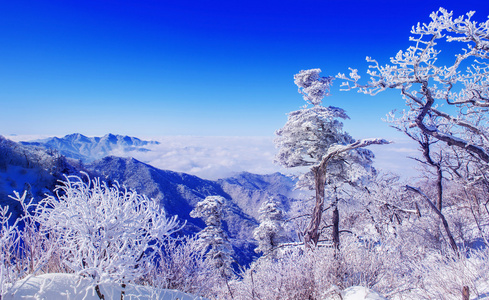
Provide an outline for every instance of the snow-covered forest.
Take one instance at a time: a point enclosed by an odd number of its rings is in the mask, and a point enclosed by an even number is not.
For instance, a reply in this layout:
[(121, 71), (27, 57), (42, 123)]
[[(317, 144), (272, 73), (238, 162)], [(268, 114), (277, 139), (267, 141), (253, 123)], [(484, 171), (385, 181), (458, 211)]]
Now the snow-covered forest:
[[(473, 11), (459, 17), (441, 8), (431, 14), (431, 23), (414, 25), (409, 39), (413, 45), (389, 58), (368, 58), (367, 81), (353, 67), (347, 75), (323, 76), (320, 69), (303, 70), (292, 77), (298, 88), (298, 110), (290, 112), (284, 126), (276, 131), (276, 163), (296, 171), (297, 177), (289, 178), (279, 174), (264, 176), (249, 174), (213, 181), (205, 180), (186, 174), (160, 170), (129, 158), (103, 157), (110, 149), (100, 144), (92, 148), (80, 147), (61, 153), (55, 144), (31, 143), (18, 144), (0, 136), (0, 299), (343, 299), (489, 299), (489, 129), (487, 108), (489, 104), (489, 21), (473, 22)], [(377, 170), (372, 166), (375, 159), (369, 145), (385, 145), (391, 142), (372, 132), (372, 138), (357, 139), (344, 130), (342, 121), (350, 118), (344, 109), (327, 105), (333, 84), (340, 84), (346, 92), (355, 91), (374, 96), (392, 88), (400, 92), (398, 101), (406, 102), (405, 110), (388, 114), (386, 123), (418, 144), (420, 155), (411, 161), (424, 170), (419, 177), (408, 179), (385, 170)], [(109, 135), (107, 140), (130, 142), (131, 151), (149, 144), (138, 139), (124, 139)], [(455, 56), (445, 57), (439, 47), (449, 47)], [(101, 139), (85, 141), (92, 145)]]

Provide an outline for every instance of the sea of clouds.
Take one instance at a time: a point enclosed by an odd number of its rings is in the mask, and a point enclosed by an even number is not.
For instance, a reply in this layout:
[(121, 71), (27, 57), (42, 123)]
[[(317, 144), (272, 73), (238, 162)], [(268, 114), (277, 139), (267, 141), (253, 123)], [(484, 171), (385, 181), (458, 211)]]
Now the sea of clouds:
[[(217, 136), (165, 136), (161, 137), (138, 137), (144, 140), (155, 140), (161, 144), (145, 146), (150, 152), (114, 150), (111, 154), (116, 156), (131, 157), (161, 169), (187, 173), (211, 180), (228, 177), (243, 171), (260, 174), (270, 174), (276, 172), (287, 174), (293, 174), (303, 170), (286, 169), (274, 163), (274, 158), (277, 151), (273, 141), (275, 137), (247, 137), (239, 136), (235, 137)], [(375, 145), (368, 148), (375, 152), (376, 157), (374, 165), (379, 171), (389, 171), (400, 175), (406, 178), (414, 176), (418, 173), (416, 169), (417, 163), (407, 157), (419, 157), (416, 144), (407, 138), (394, 140), (392, 144), (379, 146)], [(24, 141), (45, 138), (47, 136), (27, 136), (8, 136), (15, 141)]]
[[(114, 155), (133, 157), (158, 168), (186, 173), (213, 180), (228, 177), (243, 171), (260, 174), (270, 174), (276, 172), (287, 174), (293, 174), (305, 170), (286, 169), (273, 162), (277, 151), (272, 137), (231, 137), (217, 136), (213, 137), (193, 136), (167, 136), (148, 139), (157, 141), (161, 144), (148, 146), (151, 151), (145, 152), (136, 151), (120, 153), (115, 152)], [(374, 166), (380, 171), (389, 171), (400, 175), (405, 178), (417, 175), (416, 167), (417, 163), (407, 157), (419, 157), (416, 143), (406, 138), (393, 140), (393, 144), (369, 147), (376, 155)]]

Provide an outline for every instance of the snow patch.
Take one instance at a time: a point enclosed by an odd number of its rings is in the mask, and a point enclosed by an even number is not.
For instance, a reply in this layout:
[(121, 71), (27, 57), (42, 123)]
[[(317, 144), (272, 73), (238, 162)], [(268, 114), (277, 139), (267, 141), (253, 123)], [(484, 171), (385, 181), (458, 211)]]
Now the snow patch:
[(384, 297), (374, 291), (362, 286), (354, 286), (346, 289), (342, 292), (342, 299), (345, 300), (386, 300), (388, 299)]
[[(85, 278), (72, 274), (66, 274), (52, 273), (50, 274), (45, 274), (33, 277), (28, 277), (17, 282), (9, 293), (5, 294), (3, 298), (5, 300), (25, 299), (48, 300), (64, 300), (68, 299), (73, 300), (100, 300), (95, 290), (92, 279)], [(205, 300), (205, 298), (188, 294), (175, 290), (158, 289), (146, 286), (127, 284), (125, 290), (124, 299), (151, 300), (149, 299), (168, 300)], [(121, 299), (122, 286), (116, 283), (101, 283), (100, 290), (106, 299)]]

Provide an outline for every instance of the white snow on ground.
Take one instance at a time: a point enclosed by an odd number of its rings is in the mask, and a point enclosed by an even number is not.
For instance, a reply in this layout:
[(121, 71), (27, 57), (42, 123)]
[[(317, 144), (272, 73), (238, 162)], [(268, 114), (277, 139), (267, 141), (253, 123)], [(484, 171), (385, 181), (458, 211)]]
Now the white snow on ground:
[[(3, 300), (29, 299), (44, 300), (99, 300), (93, 284), (92, 280), (72, 274), (68, 274), (52, 273), (29, 277), (19, 281), (15, 284), (10, 292), (4, 295)], [(188, 294), (175, 290), (156, 289), (151, 287), (126, 284), (124, 299), (143, 300), (207, 300), (204, 298)], [(342, 300), (386, 300), (388, 299), (367, 288), (359, 286), (353, 286), (341, 292), (341, 296)], [(117, 299), (121, 299), (121, 294), (122, 288), (120, 284), (112, 283), (104, 283), (100, 285), (100, 289), (106, 300)]]
[(342, 299), (345, 300), (386, 300), (388, 299), (371, 290), (365, 287), (358, 286), (354, 286), (346, 289), (342, 292)]
[[(28, 277), (17, 282), (13, 287), (10, 293), (5, 294), (3, 300), (25, 299), (48, 300), (99, 300), (92, 281), (73, 274), (45, 274), (33, 277)], [(124, 299), (143, 300), (157, 299), (162, 300), (205, 300), (205, 298), (194, 296), (175, 290), (156, 289), (151, 287), (126, 284)], [(122, 288), (120, 284), (110, 283), (100, 284), (100, 289), (106, 300), (115, 299), (121, 299), (121, 294)]]

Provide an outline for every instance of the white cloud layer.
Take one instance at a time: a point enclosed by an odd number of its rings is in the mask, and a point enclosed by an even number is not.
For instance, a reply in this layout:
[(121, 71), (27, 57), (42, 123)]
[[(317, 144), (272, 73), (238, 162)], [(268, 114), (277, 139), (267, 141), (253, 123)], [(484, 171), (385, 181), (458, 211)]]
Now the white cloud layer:
[(287, 173), (289, 171), (273, 163), (276, 150), (273, 141), (273, 137), (206, 137), (184, 136), (173, 136), (171, 137), (160, 137), (152, 139), (158, 141), (162, 144), (149, 146), (150, 152), (138, 152), (134, 151), (127, 154), (137, 159), (161, 169), (164, 169), (192, 174), (207, 179), (216, 179), (230, 176), (238, 172), (246, 171), (252, 173), (265, 174), (277, 172)]
[[(161, 144), (147, 146), (152, 151), (144, 152), (135, 151), (125, 152), (121, 150), (114, 151), (112, 155), (125, 157), (129, 156), (158, 168), (191, 174), (207, 179), (213, 179), (224, 178), (243, 171), (260, 174), (267, 174), (278, 172), (289, 174), (297, 170), (283, 168), (274, 163), (274, 157), (277, 151), (273, 142), (274, 137), (214, 137), (192, 136), (166, 136), (153, 138), (138, 137), (145, 140), (156, 140)], [(396, 139), (393, 144), (369, 147), (375, 153), (376, 157), (374, 166), (379, 170), (389, 171), (407, 178), (415, 176), (417, 163), (407, 157), (419, 156), (416, 144), (408, 139)], [(7, 138), (17, 141), (23, 141), (41, 138), (40, 136), (8, 136)]]
[[(215, 179), (227, 177), (242, 171), (261, 174), (267, 174), (275, 172), (292, 173), (296, 170), (286, 169), (274, 163), (274, 157), (277, 151), (273, 142), (273, 137), (199, 137), (177, 136), (175, 137), (161, 137), (152, 139), (158, 141), (162, 144), (150, 146), (151, 152), (132, 152), (126, 154), (158, 168), (187, 173), (208, 179)], [(418, 156), (417, 145), (408, 139), (400, 139), (389, 145), (375, 146), (370, 148), (376, 154), (375, 167), (381, 170), (387, 170), (405, 177), (416, 176), (415, 162), (407, 157), (413, 157)]]

